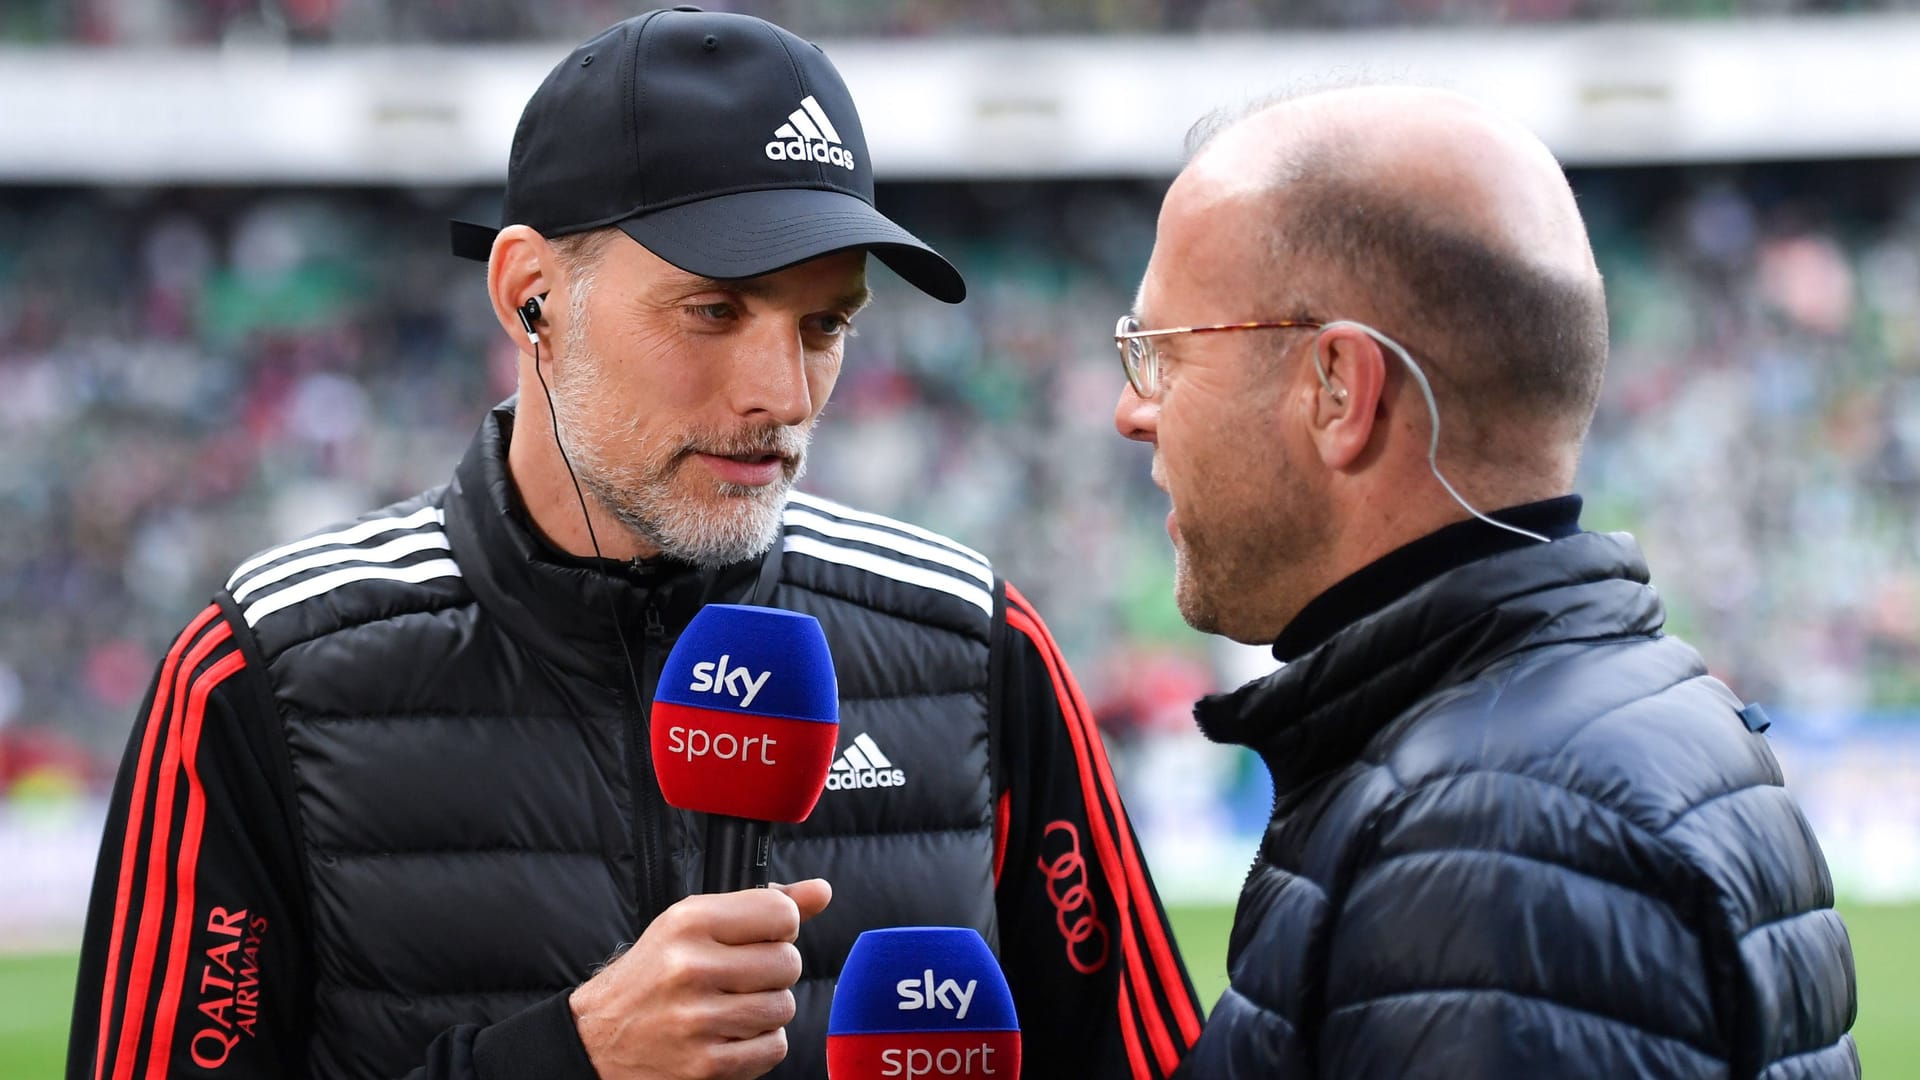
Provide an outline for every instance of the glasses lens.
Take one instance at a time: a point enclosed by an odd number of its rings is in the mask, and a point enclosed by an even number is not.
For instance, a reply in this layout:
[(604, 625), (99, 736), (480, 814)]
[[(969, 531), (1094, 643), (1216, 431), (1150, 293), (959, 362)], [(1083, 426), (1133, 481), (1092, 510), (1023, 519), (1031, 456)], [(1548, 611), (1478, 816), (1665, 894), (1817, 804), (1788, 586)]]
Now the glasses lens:
[(1156, 377), (1155, 357), (1149, 339), (1123, 336), (1139, 332), (1139, 322), (1131, 315), (1121, 316), (1116, 328), (1117, 342), (1126, 375), (1136, 394), (1142, 398), (1151, 397), (1155, 389)]

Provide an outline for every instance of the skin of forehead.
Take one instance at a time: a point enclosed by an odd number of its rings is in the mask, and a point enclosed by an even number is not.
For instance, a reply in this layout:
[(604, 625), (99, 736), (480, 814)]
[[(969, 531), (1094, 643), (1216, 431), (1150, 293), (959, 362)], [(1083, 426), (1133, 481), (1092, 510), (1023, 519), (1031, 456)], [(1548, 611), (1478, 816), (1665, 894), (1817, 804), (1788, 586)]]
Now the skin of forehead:
[(1174, 194), (1195, 205), (1265, 199), (1285, 192), (1289, 158), (1312, 160), (1314, 168), (1339, 170), (1336, 179), (1468, 234), (1536, 265), (1569, 274), (1594, 274), (1592, 253), (1570, 188), (1552, 153), (1524, 127), (1461, 95), (1437, 90), (1402, 87), (1361, 87), (1316, 93), (1267, 106), (1215, 135), (1176, 182)]

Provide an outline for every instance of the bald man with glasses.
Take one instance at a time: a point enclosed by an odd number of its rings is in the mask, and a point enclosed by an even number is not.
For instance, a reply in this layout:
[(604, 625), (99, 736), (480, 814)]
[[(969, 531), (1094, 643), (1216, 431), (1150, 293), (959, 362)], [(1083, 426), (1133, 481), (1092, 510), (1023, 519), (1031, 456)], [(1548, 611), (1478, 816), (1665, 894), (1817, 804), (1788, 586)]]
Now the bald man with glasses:
[(1186, 1073), (1208, 1079), (1329, 1077), (1856, 1077), (1854, 967), (1824, 858), (1766, 743), (1766, 714), (1711, 676), (1697, 652), (1662, 631), (1663, 607), (1632, 537), (1582, 531), (1574, 474), (1608, 352), (1605, 296), (1573, 195), (1553, 156), (1528, 132), (1457, 95), (1402, 88), (1352, 88), (1275, 102), (1202, 131), (1198, 151), (1168, 192), (1137, 306), (1115, 330), (1128, 381), (1115, 412), (1120, 433), (1153, 447), (1153, 479), (1170, 496), (1178, 607), (1196, 629), (1273, 647), (1280, 671), (1197, 707), (1203, 733), (1259, 752), (1275, 779), (1275, 809), (1235, 917), (1228, 990), (1211, 1013)]

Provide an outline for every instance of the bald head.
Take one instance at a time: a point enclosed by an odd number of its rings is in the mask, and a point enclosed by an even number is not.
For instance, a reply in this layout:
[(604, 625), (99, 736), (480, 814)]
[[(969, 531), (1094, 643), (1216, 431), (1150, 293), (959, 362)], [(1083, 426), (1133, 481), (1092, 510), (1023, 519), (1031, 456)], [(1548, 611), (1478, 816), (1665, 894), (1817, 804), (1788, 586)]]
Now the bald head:
[(1604, 291), (1572, 192), (1552, 153), (1525, 128), (1460, 95), (1431, 89), (1377, 86), (1323, 91), (1268, 104), (1208, 133), (1168, 199), (1231, 200), (1256, 208), (1269, 227), (1274, 295), (1281, 314), (1368, 321), (1406, 343), (1453, 406), (1474, 449), (1505, 457), (1497, 435), (1518, 425), (1564, 438), (1575, 455), (1597, 398), (1607, 341)]

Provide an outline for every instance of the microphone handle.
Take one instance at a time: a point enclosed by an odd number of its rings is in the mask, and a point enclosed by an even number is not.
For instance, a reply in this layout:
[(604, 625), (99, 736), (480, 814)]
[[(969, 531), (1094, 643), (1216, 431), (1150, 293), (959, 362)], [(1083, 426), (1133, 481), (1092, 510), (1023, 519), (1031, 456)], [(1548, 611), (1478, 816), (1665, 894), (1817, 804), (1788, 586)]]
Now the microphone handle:
[(706, 830), (706, 841), (703, 868), (703, 893), (712, 894), (767, 887), (769, 879), (770, 845), (770, 822), (719, 815), (709, 815)]

